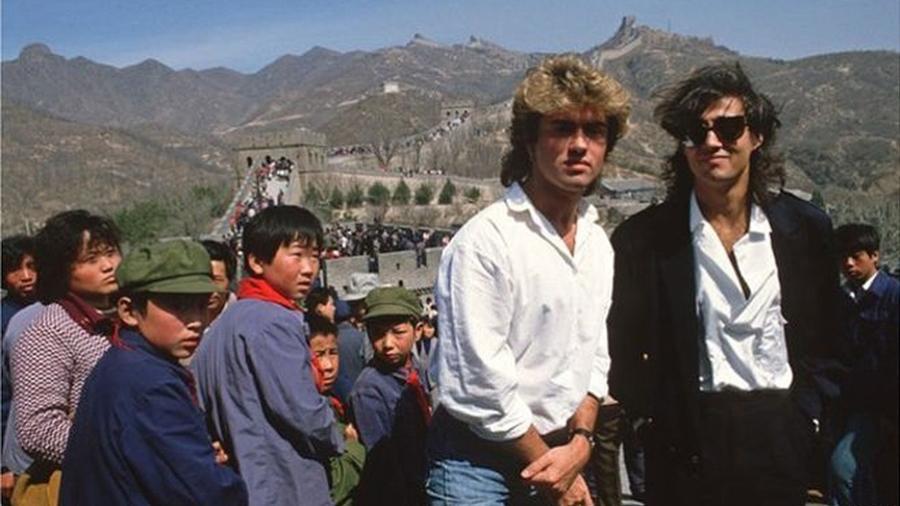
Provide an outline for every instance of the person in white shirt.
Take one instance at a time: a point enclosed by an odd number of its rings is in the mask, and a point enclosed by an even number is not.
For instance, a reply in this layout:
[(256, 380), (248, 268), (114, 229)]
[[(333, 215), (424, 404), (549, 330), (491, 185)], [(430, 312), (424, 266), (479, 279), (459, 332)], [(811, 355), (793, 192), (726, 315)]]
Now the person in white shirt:
[(626, 130), (630, 106), (628, 93), (614, 80), (571, 55), (547, 59), (529, 72), (515, 94), (510, 137), (512, 148), (504, 158), (500, 177), (507, 193), (465, 224), (444, 251), (435, 288), (440, 338), (430, 362), (437, 407), (429, 435), (429, 474), (426, 484), (430, 504), (543, 504), (546, 500), (567, 504), (593, 504), (580, 472), (589, 458), (598, 404), (606, 394), (609, 362), (606, 338), (606, 317), (611, 301), (613, 252), (595, 209), (582, 198), (594, 189), (610, 151)]
[(670, 189), (665, 202), (636, 214), (617, 228), (612, 239), (616, 256), (613, 302), (609, 320), (610, 392), (642, 426), (646, 465), (646, 504), (650, 506), (804, 505), (812, 444), (823, 402), (838, 388), (830, 373), (839, 369), (835, 317), (838, 290), (831, 221), (819, 208), (780, 190), (786, 174), (773, 150), (778, 120), (775, 107), (765, 95), (756, 92), (738, 63), (718, 63), (698, 69), (685, 79), (662, 90), (655, 114), (663, 129), (679, 142), (664, 171)]

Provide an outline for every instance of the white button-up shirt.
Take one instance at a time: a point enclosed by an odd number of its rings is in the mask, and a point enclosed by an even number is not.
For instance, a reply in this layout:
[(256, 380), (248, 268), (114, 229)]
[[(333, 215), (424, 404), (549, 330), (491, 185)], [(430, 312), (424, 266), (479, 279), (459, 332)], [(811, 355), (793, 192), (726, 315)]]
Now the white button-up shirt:
[(613, 274), (613, 251), (594, 208), (582, 200), (578, 208), (574, 251), (572, 255), (553, 225), (535, 208), (519, 184), (511, 185), (503, 198), (477, 214), (458, 232), (443, 253), (435, 291), (439, 314), (439, 338), (432, 358), (431, 375), (436, 382), (435, 401), (484, 439), (498, 441), (520, 437), (533, 424), (542, 435), (563, 427), (589, 391), (598, 398), (606, 396), (609, 365), (606, 320), (610, 305)]
[(788, 358), (784, 329), (786, 323), (781, 310), (781, 293), (777, 267), (771, 242), (771, 227), (763, 211), (755, 204), (751, 205), (748, 232), (733, 245), (733, 252), (743, 278), (750, 290), (750, 298), (745, 298), (736, 272), (721, 241), (713, 228), (702, 215), (695, 195), (691, 195), (690, 220), (695, 258), (695, 278), (697, 290), (697, 309), (700, 322), (700, 387), (702, 391), (777, 389), (789, 389), (793, 377)]

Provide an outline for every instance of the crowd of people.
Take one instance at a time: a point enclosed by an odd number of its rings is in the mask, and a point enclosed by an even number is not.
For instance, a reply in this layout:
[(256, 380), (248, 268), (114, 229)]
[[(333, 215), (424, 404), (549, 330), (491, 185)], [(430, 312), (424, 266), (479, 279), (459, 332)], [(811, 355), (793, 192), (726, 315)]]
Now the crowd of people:
[(228, 222), (228, 228), (223, 235), (223, 239), (236, 251), (239, 257), (242, 255), (240, 240), (244, 226), (258, 213), (266, 208), (284, 203), (286, 185), (295, 166), (293, 161), (282, 156), (277, 161), (267, 154), (261, 163), (254, 169), (252, 156), (247, 158), (248, 169), (252, 169), (248, 175), (248, 186), (240, 191), (236, 198), (236, 202), (227, 218)]
[(771, 100), (756, 91), (739, 64), (719, 63), (703, 67), (660, 91), (655, 117), (678, 144), (666, 165), (668, 198), (628, 219), (608, 239), (595, 208), (585, 201), (618, 141), (627, 134), (631, 100), (621, 84), (573, 56), (549, 57), (525, 76), (514, 97), (509, 151), (499, 173), (506, 194), (467, 222), (445, 246), (431, 302), (399, 286), (381, 286), (376, 273), (354, 273), (343, 297), (317, 282), (328, 235), (349, 250), (443, 241), (431, 232), (355, 226), (327, 230), (308, 209), (266, 201), (240, 221), (240, 258), (224, 243), (180, 239), (133, 247), (123, 258), (118, 231), (109, 219), (79, 209), (52, 216), (35, 236), (3, 239), (3, 495), (14, 504), (418, 505), (422, 504), (615, 505), (622, 502), (617, 456), (623, 439), (643, 453), (632, 460), (632, 494), (650, 506), (804, 505), (813, 487), (832, 505), (897, 504), (899, 281), (879, 269), (879, 233), (864, 223), (833, 228), (825, 212), (781, 190), (785, 172), (773, 150), (779, 121)]
[[(422, 144), (438, 140), (448, 135), (462, 126), (470, 119), (470, 115), (468, 111), (464, 111), (460, 116), (445, 120), (424, 132), (410, 136), (399, 141), (399, 145), (407, 149), (411, 149), (417, 144)], [(371, 144), (354, 144), (356, 145), (337, 146), (330, 148), (328, 152), (329, 157), (373, 154), (373, 147)]]
[(416, 251), (418, 260), (421, 265), (426, 265), (425, 248), (442, 247), (447, 245), (452, 237), (452, 232), (447, 231), (380, 224), (349, 223), (351, 224), (337, 224), (326, 227), (326, 258), (333, 258), (366, 255), (374, 258), (379, 254), (400, 251)]

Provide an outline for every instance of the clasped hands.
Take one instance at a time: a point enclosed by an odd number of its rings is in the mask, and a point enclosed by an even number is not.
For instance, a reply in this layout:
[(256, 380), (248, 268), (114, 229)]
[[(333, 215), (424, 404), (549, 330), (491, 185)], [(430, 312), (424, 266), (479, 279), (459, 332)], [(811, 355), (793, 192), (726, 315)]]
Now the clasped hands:
[(538, 487), (550, 500), (559, 505), (581, 505), (594, 506), (586, 483), (580, 472), (589, 460), (591, 451), (591, 445), (585, 437), (574, 437), (565, 445), (553, 447), (536, 460), (532, 462), (522, 471), (520, 476), (528, 484)]

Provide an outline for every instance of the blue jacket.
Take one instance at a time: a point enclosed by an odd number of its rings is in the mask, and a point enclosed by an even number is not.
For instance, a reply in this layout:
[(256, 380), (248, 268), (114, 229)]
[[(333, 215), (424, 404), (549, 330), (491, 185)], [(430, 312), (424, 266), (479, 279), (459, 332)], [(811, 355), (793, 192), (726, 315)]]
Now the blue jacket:
[[(5, 352), (2, 356), (2, 377), (0, 377), (0, 403), (0, 414), (2, 414), (2, 422), (0, 422), (0, 435), (5, 432), (5, 428), (11, 407), (12, 391), (11, 384), (9, 378), (9, 357)], [(2, 328), (0, 328), (0, 342), (6, 339), (5, 335), (9, 321), (17, 312), (24, 308), (27, 304), (7, 295), (0, 303), (0, 320), (2, 320)]]
[(847, 384), (842, 394), (846, 407), (852, 411), (868, 411), (884, 414), (896, 421), (898, 401), (898, 359), (898, 341), (900, 334), (898, 327), (898, 314), (900, 310), (900, 282), (886, 273), (878, 272), (869, 289), (864, 292), (858, 300), (853, 300), (848, 294), (843, 300), (845, 331), (844, 356), (850, 370)]
[[(374, 359), (363, 369), (350, 394), (350, 416), (367, 451), (366, 466), (357, 493), (360, 504), (381, 504), (404, 505), (424, 504), (425, 450), (427, 428), (424, 417), (413, 390), (407, 383), (408, 367), (397, 369), (382, 369)], [(424, 374), (419, 371), (423, 386), (427, 388)]]
[(243, 298), (230, 305), (207, 330), (191, 364), (196, 374), (201, 403), (204, 407), (211, 432), (220, 441), (247, 485), (251, 505), (331, 505), (327, 471), (327, 458), (344, 452), (344, 443), (329, 401), (316, 390), (306, 336), (307, 328), (301, 312), (289, 310), (274, 303)]
[(231, 468), (217, 464), (202, 413), (192, 399), (190, 373), (174, 360), (156, 349), (138, 333), (125, 330), (121, 334), (125, 347), (112, 347), (98, 362), (85, 384), (79, 406), (70, 434), (63, 465), (60, 505), (121, 504), (144, 505), (185, 505), (205, 504), (218, 506), (247, 504), (247, 493), (242, 480)]

